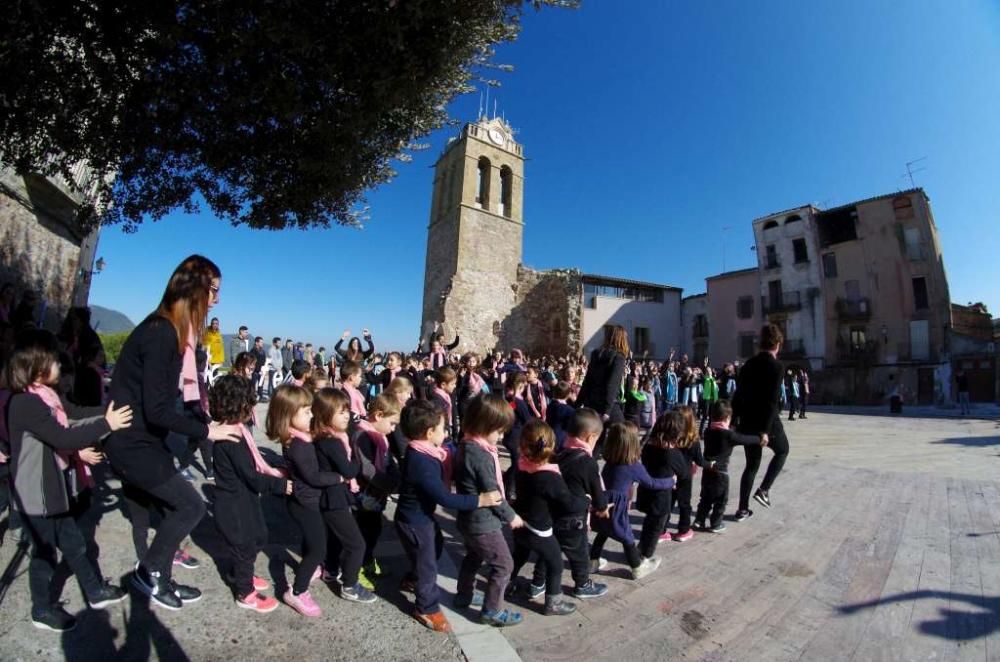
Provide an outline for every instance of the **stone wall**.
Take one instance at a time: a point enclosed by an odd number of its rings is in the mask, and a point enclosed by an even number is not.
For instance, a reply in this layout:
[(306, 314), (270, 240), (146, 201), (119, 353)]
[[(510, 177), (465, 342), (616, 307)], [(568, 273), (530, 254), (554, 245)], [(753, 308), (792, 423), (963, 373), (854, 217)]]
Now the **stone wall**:
[(562, 355), (580, 352), (582, 331), (582, 276), (578, 270), (535, 270), (521, 265), (518, 270), (515, 288), (515, 304), (509, 316), (502, 326), (500, 348), (506, 351), (519, 347), (531, 356), (552, 355)]
[[(91, 265), (87, 263), (81, 276), (81, 246), (87, 238), (73, 230), (76, 204), (61, 188), (41, 177), (20, 177), (7, 169), (0, 174), (0, 283), (12, 282), (19, 292), (28, 289), (34, 290), (44, 304), (45, 314), (44, 326), (55, 330), (74, 301), (86, 303)], [(91, 244), (97, 237), (90, 237)]]

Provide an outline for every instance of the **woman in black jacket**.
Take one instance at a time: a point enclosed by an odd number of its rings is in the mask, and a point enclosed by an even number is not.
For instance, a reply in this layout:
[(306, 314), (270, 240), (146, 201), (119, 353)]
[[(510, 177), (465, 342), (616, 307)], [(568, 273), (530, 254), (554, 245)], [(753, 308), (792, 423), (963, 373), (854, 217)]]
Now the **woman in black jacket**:
[[(626, 362), (630, 352), (626, 331), (623, 326), (617, 325), (605, 328), (605, 337), (602, 347), (592, 352), (585, 377), (576, 401), (578, 407), (588, 407), (597, 412), (605, 423), (605, 431), (609, 423), (622, 422), (624, 418), (620, 397), (622, 393), (626, 370)], [(595, 457), (599, 457), (603, 444), (603, 435), (595, 450)]]
[[(130, 405), (134, 414), (132, 427), (112, 433), (105, 442), (105, 453), (126, 487), (148, 499), (151, 508), (161, 506), (164, 516), (153, 540), (137, 567), (132, 579), (135, 586), (153, 599), (154, 604), (175, 610), (202, 597), (199, 589), (175, 584), (171, 578), (173, 558), (182, 541), (199, 522), (205, 511), (204, 502), (196, 489), (177, 472), (172, 455), (165, 442), (170, 432), (193, 438), (237, 441), (240, 437), (238, 426), (200, 422), (184, 414), (182, 401), (199, 397), (195, 352), (200, 330), (205, 328), (208, 309), (218, 301), (221, 273), (216, 265), (203, 256), (193, 255), (182, 262), (172, 274), (158, 308), (131, 333), (121, 351), (110, 387), (109, 398), (120, 405)], [(131, 501), (129, 509), (143, 507)]]

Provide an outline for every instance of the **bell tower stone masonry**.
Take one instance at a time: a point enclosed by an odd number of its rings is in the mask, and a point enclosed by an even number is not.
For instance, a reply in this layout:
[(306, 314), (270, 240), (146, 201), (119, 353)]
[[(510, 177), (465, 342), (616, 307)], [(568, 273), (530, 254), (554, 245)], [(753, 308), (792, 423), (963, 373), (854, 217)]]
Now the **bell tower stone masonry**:
[(436, 163), (427, 245), (423, 300), (421, 337), (424, 341), (436, 323), (440, 323), (448, 341), (457, 333), (461, 338), (460, 351), (490, 349), (500, 344), (503, 326), (517, 303), (517, 286), (523, 251), (523, 147), (514, 140), (512, 128), (501, 118), (484, 118), (475, 123), (466, 124), (459, 137), (451, 140)]

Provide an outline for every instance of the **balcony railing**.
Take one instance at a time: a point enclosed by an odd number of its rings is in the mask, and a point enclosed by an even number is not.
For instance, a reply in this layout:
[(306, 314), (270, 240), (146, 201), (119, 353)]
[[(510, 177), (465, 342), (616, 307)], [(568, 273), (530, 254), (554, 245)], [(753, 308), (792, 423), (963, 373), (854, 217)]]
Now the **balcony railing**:
[(863, 298), (854, 300), (839, 298), (836, 301), (836, 311), (839, 319), (847, 321), (850, 320), (865, 321), (870, 320), (872, 315), (870, 298)]
[(768, 270), (776, 269), (780, 268), (780, 263), (776, 256), (769, 256), (765, 258), (763, 269)]
[(801, 296), (799, 291), (791, 291), (789, 292), (781, 292), (780, 296), (774, 297), (762, 297), (762, 308), (766, 314), (793, 311), (801, 309)]
[(837, 353), (839, 361), (852, 363), (859, 362), (874, 362), (878, 357), (879, 347), (879, 343), (873, 340), (869, 340), (862, 343), (848, 343), (838, 342)]

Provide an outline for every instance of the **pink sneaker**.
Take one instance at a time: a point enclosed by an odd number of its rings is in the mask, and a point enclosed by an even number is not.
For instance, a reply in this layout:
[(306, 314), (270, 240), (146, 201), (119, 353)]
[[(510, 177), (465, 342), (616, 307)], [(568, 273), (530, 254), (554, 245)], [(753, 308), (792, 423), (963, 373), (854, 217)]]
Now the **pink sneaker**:
[(659, 541), (662, 542), (669, 541), (673, 539), (673, 535), (669, 532), (665, 532), (659, 537)]
[(320, 607), (316, 604), (308, 590), (300, 595), (295, 595), (292, 589), (288, 589), (282, 598), (284, 602), (304, 616), (312, 618), (320, 617), (322, 613)]
[(266, 596), (255, 591), (249, 594), (244, 598), (236, 600), (237, 606), (255, 611), (259, 613), (268, 613), (274, 611), (277, 607), (279, 603), (275, 598)]
[(323, 566), (321, 565), (316, 568), (310, 580), (310, 585), (321, 579), (323, 574)]
[(676, 542), (685, 542), (692, 539), (694, 536), (693, 530), (689, 530), (683, 533), (676, 533), (672, 535), (672, 540)]
[(255, 575), (253, 578), (253, 588), (257, 591), (262, 591), (266, 590), (270, 588), (270, 584), (265, 578), (259, 577)]

